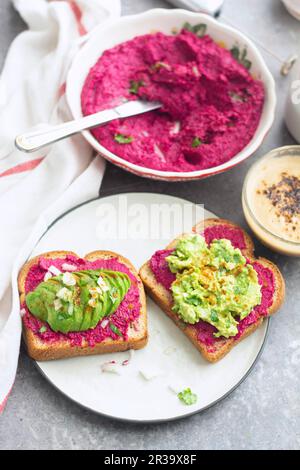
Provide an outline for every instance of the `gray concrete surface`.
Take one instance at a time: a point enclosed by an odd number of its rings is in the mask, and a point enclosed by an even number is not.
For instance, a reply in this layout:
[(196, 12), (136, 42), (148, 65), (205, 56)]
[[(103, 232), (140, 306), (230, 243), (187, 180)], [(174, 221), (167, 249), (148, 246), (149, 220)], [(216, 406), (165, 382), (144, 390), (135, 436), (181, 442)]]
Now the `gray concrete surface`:
[[(3, 415), (0, 419), (0, 449), (214, 449), (300, 449), (300, 322), (299, 318), (300, 296), (300, 261), (283, 257), (270, 252), (257, 243), (257, 252), (268, 257), (278, 263), (287, 281), (287, 300), (281, 314), (272, 319), (269, 337), (261, 359), (250, 376), (230, 397), (206, 412), (181, 421), (157, 425), (129, 425), (102, 418), (84, 410), (69, 401), (47, 383), (22, 350), (15, 386)], [(175, 184), (160, 183), (135, 177), (109, 164), (100, 194), (109, 194), (130, 191), (150, 191), (167, 193), (201, 203), (216, 213), (233, 220), (245, 226), (240, 199), (243, 180), (248, 168), (254, 160), (276, 146), (294, 143), (283, 124), (283, 109), (288, 81), (279, 76), (279, 64), (271, 55), (262, 51), (276, 79), (279, 101), (275, 123), (271, 132), (260, 149), (253, 158), (229, 172), (205, 181)], [(300, 24), (287, 14), (279, 0), (253, 0), (249, 2), (237, 0), (227, 0), (223, 13), (224, 17), (283, 58), (295, 51), (300, 38)], [(11, 7), (8, 0), (0, 0), (0, 60), (1, 64), (12, 39), (24, 26)], [(145, 10), (155, 6), (170, 7), (166, 2), (158, 0), (125, 0), (123, 4), (123, 15)]]

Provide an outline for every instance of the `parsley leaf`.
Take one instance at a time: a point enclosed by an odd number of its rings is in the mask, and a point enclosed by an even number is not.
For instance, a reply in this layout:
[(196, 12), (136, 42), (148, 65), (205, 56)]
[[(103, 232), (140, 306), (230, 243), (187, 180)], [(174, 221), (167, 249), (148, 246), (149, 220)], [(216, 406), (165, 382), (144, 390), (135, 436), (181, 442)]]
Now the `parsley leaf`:
[(117, 134), (114, 136), (114, 140), (120, 144), (127, 144), (133, 142), (133, 137), (124, 135), (122, 134)]
[(129, 92), (133, 94), (137, 94), (139, 90), (140, 87), (144, 86), (144, 82), (140, 80), (138, 81), (131, 80), (130, 83), (130, 85)]
[(245, 47), (242, 52), (241, 52), (239, 47), (236, 45), (234, 45), (230, 51), (233, 57), (248, 70), (251, 68), (252, 64), (252, 62), (251, 61), (247, 59), (247, 48)]
[(203, 37), (206, 33), (207, 29), (207, 25), (203, 23), (201, 23), (194, 26), (193, 29), (194, 34), (195, 34), (199, 37)]
[(196, 403), (197, 401), (197, 395), (193, 393), (192, 392), (190, 388), (187, 388), (181, 392), (178, 393), (178, 397), (180, 401), (181, 401), (187, 405), (192, 405)]
[(110, 329), (116, 334), (121, 337), (123, 336), (121, 332), (114, 324), (110, 323)]
[(217, 312), (214, 310), (212, 310), (211, 315), (211, 321), (216, 323), (217, 321), (218, 323), (219, 319)]
[(183, 24), (183, 29), (185, 29), (195, 34), (199, 37), (203, 37), (206, 33), (207, 29), (207, 25), (203, 23), (200, 23), (193, 26), (188, 22), (187, 22)]
[(192, 142), (192, 148), (196, 148), (200, 146), (201, 144), (202, 146), (202, 140), (200, 138), (196, 137), (195, 137)]
[(240, 60), (240, 51), (238, 46), (233, 46), (231, 50), (230, 51), (233, 57), (238, 61)]
[(42, 326), (39, 330), (39, 334), (40, 332), (41, 334), (46, 332), (47, 331), (47, 327), (46, 326)]

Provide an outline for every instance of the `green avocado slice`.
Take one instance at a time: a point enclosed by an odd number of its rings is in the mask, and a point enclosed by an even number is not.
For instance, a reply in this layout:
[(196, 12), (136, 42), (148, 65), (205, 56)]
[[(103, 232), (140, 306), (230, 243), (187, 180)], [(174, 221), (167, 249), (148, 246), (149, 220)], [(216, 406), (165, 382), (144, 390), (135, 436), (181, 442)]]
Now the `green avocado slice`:
[(116, 307), (116, 305), (119, 305), (120, 303), (120, 297), (122, 297), (123, 293), (123, 282), (121, 276), (118, 281), (116, 278), (112, 276), (111, 279), (111, 284), (112, 288), (110, 294), (112, 305), (113, 310), (115, 311)]
[(110, 298), (112, 305), (112, 307), (115, 311), (115, 306), (120, 304), (120, 299), (124, 294), (124, 287), (123, 276), (119, 276), (117, 279), (115, 276), (111, 276), (110, 281), (111, 289), (110, 294)]
[(26, 299), (26, 304), (31, 314), (37, 318), (48, 323), (53, 331), (63, 333), (85, 331), (89, 329), (94, 329), (103, 318), (109, 316), (116, 311), (129, 289), (131, 284), (130, 278), (127, 274), (122, 272), (102, 269), (104, 270), (95, 270), (77, 271), (71, 273), (72, 283), (65, 279), (63, 273), (39, 284), (35, 290), (27, 294)]
[(83, 314), (83, 318), (82, 323), (80, 329), (80, 331), (85, 331), (89, 329), (94, 328), (96, 325), (94, 327), (90, 326), (92, 325), (92, 311), (93, 311), (92, 307), (91, 307), (87, 305), (84, 310)]
[(110, 313), (114, 313), (112, 311), (113, 304), (109, 295), (108, 292), (110, 292), (112, 288), (111, 284), (110, 279), (111, 276), (108, 273), (108, 272), (103, 271), (101, 277), (109, 288), (109, 290), (103, 293), (103, 310), (102, 319)]

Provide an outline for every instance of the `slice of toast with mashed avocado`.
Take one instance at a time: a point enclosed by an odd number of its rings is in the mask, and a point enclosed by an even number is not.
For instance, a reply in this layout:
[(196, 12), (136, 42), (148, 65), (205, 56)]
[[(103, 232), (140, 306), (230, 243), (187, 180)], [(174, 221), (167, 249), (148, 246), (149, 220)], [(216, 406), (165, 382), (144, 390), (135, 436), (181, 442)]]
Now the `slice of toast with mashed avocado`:
[(271, 262), (263, 258), (255, 258), (252, 240), (244, 230), (229, 221), (220, 219), (208, 219), (193, 228), (191, 233), (180, 236), (165, 249), (157, 252), (141, 268), (140, 275), (147, 292), (162, 309), (186, 335), (208, 361), (215, 362), (221, 359), (238, 343), (257, 329), (266, 317), (276, 312), (284, 301), (285, 287), (283, 278), (278, 268)]

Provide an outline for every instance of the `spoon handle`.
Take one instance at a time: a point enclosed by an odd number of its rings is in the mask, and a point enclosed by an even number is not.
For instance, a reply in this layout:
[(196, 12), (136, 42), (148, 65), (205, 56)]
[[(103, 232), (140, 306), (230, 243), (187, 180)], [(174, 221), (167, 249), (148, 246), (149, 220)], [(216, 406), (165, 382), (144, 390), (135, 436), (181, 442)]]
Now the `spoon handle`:
[(25, 133), (17, 136), (15, 140), (15, 144), (18, 149), (25, 152), (34, 152), (53, 143), (80, 132), (84, 131), (84, 130), (93, 128), (110, 121), (118, 117), (114, 109), (111, 109), (94, 114), (72, 121), (52, 126), (47, 126), (40, 130), (32, 132)]

